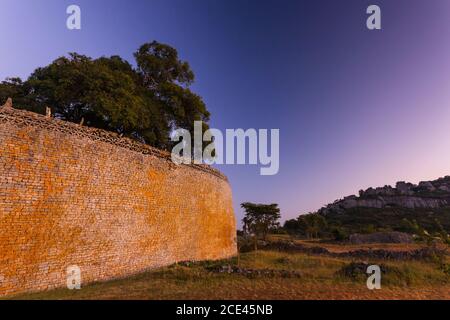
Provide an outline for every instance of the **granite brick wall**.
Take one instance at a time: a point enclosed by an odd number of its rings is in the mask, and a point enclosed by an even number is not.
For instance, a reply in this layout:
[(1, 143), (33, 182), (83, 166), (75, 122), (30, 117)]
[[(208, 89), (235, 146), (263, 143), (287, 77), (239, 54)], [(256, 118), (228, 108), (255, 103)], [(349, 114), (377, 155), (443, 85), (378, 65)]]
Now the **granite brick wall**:
[(37, 291), (66, 286), (67, 268), (73, 265), (80, 267), (82, 284), (128, 276), (148, 269), (171, 264), (179, 261), (217, 259), (233, 256), (236, 252), (235, 225), (230, 187), (226, 178), (218, 172), (204, 166), (174, 165), (164, 153), (111, 134), (19, 110), (2, 108), (0, 112), (0, 296), (22, 292)]

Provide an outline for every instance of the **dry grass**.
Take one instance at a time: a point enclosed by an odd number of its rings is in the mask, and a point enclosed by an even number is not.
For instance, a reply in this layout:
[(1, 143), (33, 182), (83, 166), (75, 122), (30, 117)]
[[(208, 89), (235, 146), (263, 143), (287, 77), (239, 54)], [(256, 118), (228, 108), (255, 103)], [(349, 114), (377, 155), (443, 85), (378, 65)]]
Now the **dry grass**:
[(190, 266), (174, 265), (124, 279), (88, 285), (77, 291), (62, 289), (13, 297), (15, 299), (450, 299), (450, 278), (435, 263), (420, 261), (405, 262), (369, 261), (375, 263), (382, 263), (395, 269), (396, 272), (382, 276), (382, 290), (371, 291), (366, 288), (365, 279), (359, 280), (346, 279), (336, 275), (337, 271), (352, 260), (300, 254), (292, 254), (268, 251), (258, 251), (240, 255), (240, 268), (296, 270), (302, 275), (298, 278), (271, 277), (259, 276), (252, 278), (237, 274), (212, 273), (206, 268), (211, 265), (237, 264), (237, 258), (224, 261), (195, 263)]
[[(314, 247), (319, 246), (324, 248), (334, 253), (339, 253), (351, 251), (356, 250), (372, 250), (383, 249), (391, 251), (410, 251), (423, 248), (425, 245), (421, 243), (412, 243), (408, 244), (400, 243), (382, 243), (360, 244), (344, 244), (323, 242), (319, 240), (301, 240), (293, 238), (287, 235), (270, 235), (269, 240), (274, 241), (292, 241), (299, 244), (303, 245), (307, 247)], [(449, 247), (442, 243), (441, 244), (437, 244), (437, 248), (441, 248)]]

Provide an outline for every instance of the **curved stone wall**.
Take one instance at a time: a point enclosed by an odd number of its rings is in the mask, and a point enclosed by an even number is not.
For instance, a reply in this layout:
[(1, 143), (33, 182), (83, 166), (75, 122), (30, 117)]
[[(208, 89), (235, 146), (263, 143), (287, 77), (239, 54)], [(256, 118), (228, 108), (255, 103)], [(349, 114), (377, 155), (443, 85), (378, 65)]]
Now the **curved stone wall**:
[(0, 112), (0, 295), (42, 290), (66, 286), (66, 269), (74, 264), (81, 269), (82, 284), (128, 276), (148, 269), (171, 264), (179, 261), (217, 259), (233, 256), (236, 252), (235, 219), (233, 214), (231, 189), (226, 178), (219, 172), (207, 166), (176, 166), (169, 159), (168, 154), (107, 132), (49, 118), (25, 111), (3, 108)]

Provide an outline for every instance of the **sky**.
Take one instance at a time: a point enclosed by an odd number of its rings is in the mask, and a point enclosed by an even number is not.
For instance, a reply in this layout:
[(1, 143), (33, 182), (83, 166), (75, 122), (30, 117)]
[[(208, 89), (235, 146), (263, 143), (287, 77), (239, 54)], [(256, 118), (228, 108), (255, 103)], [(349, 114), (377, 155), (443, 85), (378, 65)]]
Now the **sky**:
[[(27, 78), (35, 68), (49, 64), (58, 57), (74, 51), (94, 57), (119, 55), (133, 63), (133, 53), (141, 44), (155, 40), (172, 45), (177, 49), (181, 58), (189, 62), (196, 76), (192, 90), (202, 96), (212, 115), (210, 126), (219, 129), (280, 129), (280, 171), (275, 176), (261, 176), (257, 165), (222, 165), (218, 168), (228, 176), (233, 192), (233, 200), (238, 223), (242, 218), (241, 202), (278, 203), (284, 220), (318, 209), (328, 203), (366, 188), (386, 185), (405, 180), (416, 183), (450, 174), (450, 0), (343, 0), (337, 1), (307, 0), (127, 0), (1, 0), (2, 24), (0, 31), (0, 80), (13, 76)], [(81, 7), (82, 30), (66, 29), (66, 9), (71, 3)], [(381, 30), (368, 30), (366, 26), (366, 8), (374, 3), (381, 8)]]

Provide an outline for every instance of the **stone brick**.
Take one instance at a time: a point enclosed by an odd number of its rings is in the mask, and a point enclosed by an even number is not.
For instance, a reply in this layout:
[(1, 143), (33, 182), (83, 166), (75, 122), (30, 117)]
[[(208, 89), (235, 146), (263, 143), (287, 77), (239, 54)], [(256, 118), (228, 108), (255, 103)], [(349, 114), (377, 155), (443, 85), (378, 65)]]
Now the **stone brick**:
[(236, 254), (235, 223), (230, 185), (220, 172), (206, 166), (192, 165), (174, 165), (166, 153), (112, 134), (20, 110), (1, 108), (0, 113), (0, 296), (23, 292), (44, 290), (66, 286), (66, 268), (75, 265), (81, 268), (82, 285), (92, 282), (119, 278), (180, 261), (228, 258)]

